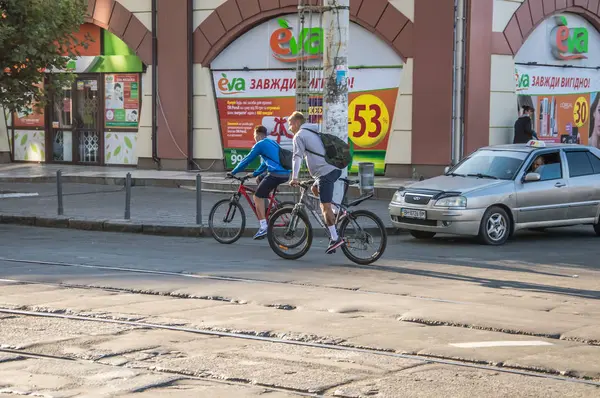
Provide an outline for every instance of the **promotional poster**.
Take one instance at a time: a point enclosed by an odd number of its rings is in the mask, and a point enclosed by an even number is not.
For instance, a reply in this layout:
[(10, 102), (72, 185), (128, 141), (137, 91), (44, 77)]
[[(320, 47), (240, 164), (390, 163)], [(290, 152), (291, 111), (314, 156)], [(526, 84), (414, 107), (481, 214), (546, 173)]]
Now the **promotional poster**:
[[(233, 168), (249, 151), (254, 144), (253, 130), (256, 125), (264, 125), (269, 132), (268, 138), (276, 141), (283, 147), (291, 150), (293, 135), (288, 129), (287, 117), (295, 110), (295, 89), (296, 83), (294, 71), (281, 70), (279, 71), (257, 71), (213, 72), (219, 117), (227, 168)], [(358, 171), (358, 162), (374, 162), (376, 173), (381, 174), (385, 171), (385, 156), (395, 109), (401, 72), (401, 68), (363, 69), (350, 70), (348, 81), (349, 89), (349, 140), (353, 149), (353, 160), (350, 172)], [(310, 123), (321, 123), (322, 112), (322, 98), (314, 97), (309, 99), (309, 111), (307, 116)], [(322, 89), (323, 79), (315, 79), (309, 84), (318, 89)]]

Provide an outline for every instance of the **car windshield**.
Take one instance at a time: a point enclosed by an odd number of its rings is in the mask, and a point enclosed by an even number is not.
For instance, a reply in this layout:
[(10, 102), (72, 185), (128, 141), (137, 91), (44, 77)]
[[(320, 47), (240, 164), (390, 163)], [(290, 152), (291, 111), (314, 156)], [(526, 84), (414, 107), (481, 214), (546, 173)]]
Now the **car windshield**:
[(507, 180), (513, 179), (529, 154), (525, 152), (498, 150), (479, 150), (467, 158), (448, 173), (448, 175)]

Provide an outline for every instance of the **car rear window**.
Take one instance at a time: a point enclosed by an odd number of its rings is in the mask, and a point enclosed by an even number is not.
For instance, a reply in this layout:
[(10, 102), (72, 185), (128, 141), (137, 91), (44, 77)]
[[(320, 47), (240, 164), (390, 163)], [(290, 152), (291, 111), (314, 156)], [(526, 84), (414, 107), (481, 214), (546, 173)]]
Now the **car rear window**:
[(595, 174), (600, 174), (600, 159), (592, 153), (588, 152), (587, 152), (589, 160), (592, 165), (594, 173)]
[(577, 177), (589, 175), (594, 174), (594, 170), (587, 151), (576, 151), (572, 152), (567, 152), (566, 155), (568, 163), (569, 169), (569, 173), (570, 177)]

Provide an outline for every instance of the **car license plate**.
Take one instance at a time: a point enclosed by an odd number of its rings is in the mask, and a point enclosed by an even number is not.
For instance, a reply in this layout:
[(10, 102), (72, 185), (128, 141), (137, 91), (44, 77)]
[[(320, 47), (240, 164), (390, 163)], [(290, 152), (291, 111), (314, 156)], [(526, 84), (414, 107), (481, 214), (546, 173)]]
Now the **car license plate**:
[(408, 209), (403, 208), (402, 210), (401, 208), (401, 217), (405, 218), (418, 219), (425, 220), (426, 218), (426, 211), (422, 210)]

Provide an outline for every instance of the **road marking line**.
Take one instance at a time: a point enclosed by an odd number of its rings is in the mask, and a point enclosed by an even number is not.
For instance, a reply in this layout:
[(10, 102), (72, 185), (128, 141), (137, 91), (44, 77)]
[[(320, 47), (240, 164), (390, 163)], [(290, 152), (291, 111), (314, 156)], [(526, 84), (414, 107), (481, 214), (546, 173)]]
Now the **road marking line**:
[(0, 198), (13, 198), (26, 197), (30, 197), (39, 196), (39, 194), (37, 193), (9, 193), (7, 194), (0, 194)]
[(542, 341), (490, 341), (486, 342), (480, 342), (458, 343), (450, 343), (449, 345), (456, 347), (463, 348), (478, 348), (495, 347), (528, 346), (546, 346), (553, 345), (553, 343)]

